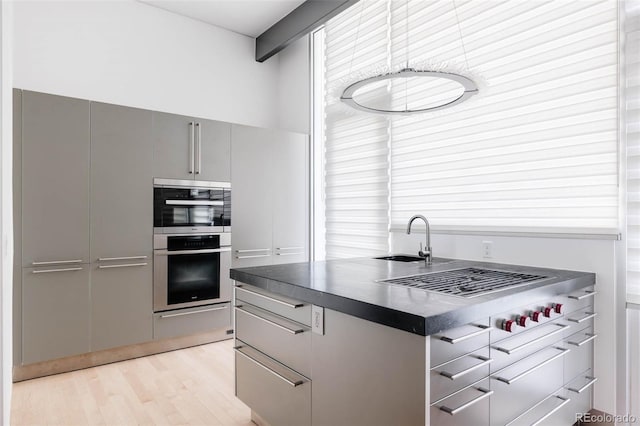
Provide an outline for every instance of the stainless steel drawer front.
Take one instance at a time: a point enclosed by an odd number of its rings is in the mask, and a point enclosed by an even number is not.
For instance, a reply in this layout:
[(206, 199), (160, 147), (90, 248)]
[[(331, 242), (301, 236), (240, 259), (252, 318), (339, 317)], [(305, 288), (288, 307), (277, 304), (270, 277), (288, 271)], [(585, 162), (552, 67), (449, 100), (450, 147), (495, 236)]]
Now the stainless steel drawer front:
[(489, 412), (490, 400), (493, 393), (489, 386), (489, 379), (484, 379), (453, 394), (431, 404), (429, 413), (430, 419), (430, 424), (436, 426), (457, 426), (480, 425), (485, 424), (489, 417)]
[[(555, 360), (560, 358), (566, 355), (570, 350), (568, 349), (557, 347), (551, 349), (554, 349), (559, 352), (554, 355), (531, 367), (514, 375), (505, 374), (504, 372), (500, 372), (494, 377), (498, 380), (507, 384), (510, 385), (518, 381), (524, 377), (532, 373)], [(521, 362), (516, 368), (526, 363)], [(514, 366), (506, 368), (508, 370)], [(538, 355), (536, 354), (534, 357)]]
[(305, 303), (292, 299), (272, 294), (265, 290), (239, 282), (236, 282), (234, 290), (236, 305), (249, 304), (273, 313), (309, 327), (311, 326), (311, 304)]
[(432, 336), (430, 339), (431, 367), (439, 365), (458, 358), (484, 347), (488, 346), (491, 333), (494, 329), (489, 326), (489, 318), (485, 318), (468, 325), (457, 327)]
[(489, 374), (489, 366), (492, 361), (489, 357), (489, 348), (485, 347), (472, 353), (438, 366), (432, 368), (430, 372), (430, 393), (431, 401), (436, 401), (454, 393), (482, 379), (486, 378)]

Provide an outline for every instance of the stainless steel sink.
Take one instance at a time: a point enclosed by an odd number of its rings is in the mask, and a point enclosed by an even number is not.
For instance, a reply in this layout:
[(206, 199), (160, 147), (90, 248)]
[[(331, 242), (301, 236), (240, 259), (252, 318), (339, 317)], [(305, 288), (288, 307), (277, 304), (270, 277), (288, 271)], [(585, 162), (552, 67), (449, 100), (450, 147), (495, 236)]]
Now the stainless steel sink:
[[(424, 258), (418, 256), (404, 255), (388, 255), (390, 256), (376, 257), (375, 259), (391, 261), (408, 262), (424, 262)], [(439, 258), (433, 258), (431, 263), (436, 264), (449, 263), (453, 261), (453, 259)]]

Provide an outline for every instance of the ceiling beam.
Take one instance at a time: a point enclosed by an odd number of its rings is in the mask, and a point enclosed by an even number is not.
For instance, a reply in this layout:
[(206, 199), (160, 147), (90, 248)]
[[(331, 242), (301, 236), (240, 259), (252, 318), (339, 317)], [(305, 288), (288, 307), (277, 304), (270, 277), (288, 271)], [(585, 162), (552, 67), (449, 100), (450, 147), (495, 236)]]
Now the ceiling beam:
[(283, 49), (295, 41), (309, 33), (323, 24), (336, 15), (358, 2), (360, 0), (307, 0), (256, 38), (255, 47), (255, 59), (259, 62), (263, 62)]

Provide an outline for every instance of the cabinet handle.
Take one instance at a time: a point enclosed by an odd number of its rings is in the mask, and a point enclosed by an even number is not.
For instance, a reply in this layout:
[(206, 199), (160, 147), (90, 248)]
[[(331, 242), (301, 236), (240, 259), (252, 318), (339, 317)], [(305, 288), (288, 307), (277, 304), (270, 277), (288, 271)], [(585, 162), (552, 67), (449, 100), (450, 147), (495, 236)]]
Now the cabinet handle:
[(561, 351), (561, 352), (549, 358), (537, 365), (509, 379), (501, 377), (494, 376), (495, 379), (507, 384), (510, 385), (514, 383), (520, 379), (542, 367), (555, 360), (565, 355), (571, 350), (563, 348), (557, 347), (553, 348)]
[(263, 248), (265, 249), (239, 249), (234, 251), (237, 253), (247, 253), (256, 252), (271, 251), (271, 249), (267, 248)]
[(194, 170), (194, 161), (195, 163), (194, 156), (195, 156), (194, 151), (194, 139), (195, 137), (194, 122), (189, 122), (190, 138), (190, 142), (189, 163), (189, 174), (192, 174)]
[(482, 400), (492, 395), (495, 392), (481, 387), (477, 387), (476, 390), (482, 392), (482, 395), (468, 402), (463, 404), (456, 408), (452, 409), (443, 405), (439, 407), (439, 409), (453, 416)]
[(201, 126), (199, 122), (195, 122), (197, 123), (195, 125), (197, 130), (196, 135), (196, 150), (197, 154), (196, 155), (197, 161), (196, 170), (196, 174), (200, 174), (201, 168)]
[(577, 323), (581, 323), (590, 319), (594, 318), (597, 314), (598, 313), (590, 312), (585, 312), (585, 316), (581, 318), (568, 318), (568, 322), (569, 321)]
[(245, 288), (240, 285), (236, 285), (236, 290), (240, 290), (254, 295), (276, 303), (278, 303), (293, 309), (296, 309), (305, 306), (303, 303), (294, 304), (290, 303), (271, 297), (262, 294)]
[(48, 273), (59, 272), (78, 271), (82, 270), (84, 268), (80, 267), (76, 267), (74, 268), (63, 268), (59, 269), (39, 270), (35, 270), (31, 272), (34, 274)]
[(104, 269), (119, 268), (132, 267), (145, 266), (149, 264), (145, 262), (143, 263), (133, 263), (129, 264), (111, 265), (100, 265), (99, 264), (98, 269)]
[(199, 310), (195, 311), (178, 313), (172, 314), (160, 315), (160, 318), (168, 318), (197, 314), (227, 309), (230, 306), (225, 306), (221, 307), (218, 307)]
[(82, 260), (62, 260), (60, 261), (52, 261), (38, 262), (36, 261), (32, 262), (33, 267), (34, 266), (48, 265), (63, 264), (67, 264), (82, 263)]
[(533, 423), (531, 426), (537, 426), (553, 414), (571, 401), (569, 398), (562, 397), (557, 395), (555, 395), (555, 397), (563, 402), (557, 406)]
[(145, 255), (143, 256), (136, 256), (120, 257), (116, 257), (98, 258), (98, 261), (111, 261), (130, 260), (146, 259), (149, 257)]
[(271, 255), (269, 254), (265, 254), (263, 255), (256, 255), (240, 256), (236, 255), (235, 258), (238, 259), (242, 259), (257, 258), (268, 257)]
[(563, 324), (557, 324), (555, 323), (551, 325), (554, 325), (560, 328), (537, 338), (529, 341), (512, 349), (495, 346), (493, 348), (499, 351), (509, 354), (509, 355), (539, 342), (549, 337), (564, 331), (565, 329), (571, 326)]
[(585, 376), (585, 378), (589, 380), (589, 382), (585, 384), (585, 385), (578, 389), (572, 388), (567, 388), (569, 391), (580, 394), (592, 385), (597, 381), (597, 377)]
[(471, 367), (465, 370), (461, 371), (457, 373), (450, 373), (442, 370), (439, 374), (450, 379), (455, 380), (477, 369), (487, 365), (491, 363), (493, 359), (481, 356), (473, 356), (471, 357), (484, 361)]
[(595, 339), (598, 335), (596, 334), (585, 333), (585, 335), (588, 337), (579, 342), (568, 341), (567, 343), (578, 347), (583, 345)]
[(579, 296), (571, 295), (568, 296), (569, 299), (578, 300), (583, 300), (583, 299), (591, 297), (597, 294), (599, 292), (595, 291), (588, 291), (584, 294)]
[(264, 365), (255, 359), (246, 354), (239, 350), (239, 348), (234, 348), (237, 354), (241, 355), (247, 359), (265, 370), (288, 384), (293, 387), (296, 387), (303, 384), (304, 382), (303, 380), (299, 380), (293, 381), (278, 373)]
[(473, 324), (474, 327), (480, 328), (480, 330), (470, 333), (466, 335), (455, 338), (451, 338), (446, 336), (440, 336), (440, 340), (453, 344), (455, 344), (477, 336), (491, 331), (493, 327), (482, 325), (477, 325)]
[(288, 252), (286, 253), (276, 253), (277, 256), (284, 256), (297, 255), (304, 254), (301, 252)]
[(276, 250), (301, 250), (304, 248), (302, 247), (277, 247)]
[(168, 199), (164, 201), (166, 205), (194, 205), (199, 206), (197, 205), (216, 206), (224, 206), (224, 201), (215, 201), (193, 200), (174, 200)]
[(241, 306), (236, 306), (235, 308), (236, 310), (267, 323), (276, 327), (282, 330), (294, 335), (303, 333), (306, 330), (302, 329), (291, 329), (287, 327), (281, 325), (273, 321), (253, 313), (241, 308)]

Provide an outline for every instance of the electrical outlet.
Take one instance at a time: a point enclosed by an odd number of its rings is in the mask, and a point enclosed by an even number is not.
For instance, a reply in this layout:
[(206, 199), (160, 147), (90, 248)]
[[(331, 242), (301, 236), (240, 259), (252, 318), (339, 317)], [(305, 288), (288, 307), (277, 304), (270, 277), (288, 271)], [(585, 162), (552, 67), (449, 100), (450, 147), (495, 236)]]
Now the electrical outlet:
[(493, 252), (492, 254), (493, 248), (492, 249), (493, 242), (491, 241), (483, 241), (482, 244), (482, 257), (485, 258), (492, 258), (493, 256)]

